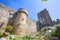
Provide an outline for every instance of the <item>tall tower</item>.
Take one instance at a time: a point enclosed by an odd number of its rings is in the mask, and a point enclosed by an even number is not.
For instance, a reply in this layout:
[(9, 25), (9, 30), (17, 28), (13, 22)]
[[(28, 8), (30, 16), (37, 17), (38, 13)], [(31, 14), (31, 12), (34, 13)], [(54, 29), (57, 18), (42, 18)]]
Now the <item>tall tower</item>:
[(14, 25), (14, 33), (18, 35), (25, 35), (26, 31), (27, 23), (26, 25), (27, 15), (28, 13), (25, 9), (21, 8), (20, 8), (17, 13), (17, 14), (13, 27)]
[(50, 16), (47, 10), (46, 9), (42, 10), (42, 11), (38, 13), (38, 18), (39, 22), (43, 25), (52, 25), (52, 21)]

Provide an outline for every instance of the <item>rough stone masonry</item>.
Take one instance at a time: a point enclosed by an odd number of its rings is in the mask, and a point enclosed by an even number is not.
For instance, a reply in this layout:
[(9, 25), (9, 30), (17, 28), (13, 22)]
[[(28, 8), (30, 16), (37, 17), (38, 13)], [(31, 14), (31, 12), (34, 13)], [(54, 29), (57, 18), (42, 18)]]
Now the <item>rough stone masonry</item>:
[[(23, 35), (28, 34), (26, 35), (31, 35), (37, 32), (37, 26), (36, 21), (28, 17), (28, 13), (25, 9), (21, 8), (17, 11), (11, 9), (2, 4), (0, 4), (0, 25), (2, 29), (2, 27), (6, 28), (7, 25), (11, 25), (15, 28), (13, 28), (14, 32), (14, 34)], [(4, 28), (3, 30), (5, 30)], [(11, 18), (11, 16), (12, 16), (12, 17)]]
[[(28, 17), (28, 13), (27, 10), (25, 10), (24, 8), (21, 8), (18, 11), (12, 10), (12, 9), (2, 4), (0, 4), (0, 30), (2, 30), (4, 32), (7, 25), (10, 25), (13, 26), (13, 32), (14, 32), (14, 34), (23, 35), (27, 34), (27, 35), (31, 35), (34, 34), (39, 31), (42, 28), (42, 23), (43, 23), (44, 26), (47, 23), (48, 25), (52, 24), (51, 20), (52, 21), (49, 15), (48, 15), (48, 11), (45, 9), (44, 10), (38, 13), (38, 21), (36, 21), (32, 19), (30, 17)], [(48, 20), (47, 20), (46, 14), (48, 16)], [(45, 20), (47, 20), (46, 22)], [(43, 14), (43, 15), (40, 14)], [(45, 16), (42, 16), (45, 15)], [(43, 20), (43, 19), (45, 19)], [(42, 23), (41, 22), (42, 22)]]

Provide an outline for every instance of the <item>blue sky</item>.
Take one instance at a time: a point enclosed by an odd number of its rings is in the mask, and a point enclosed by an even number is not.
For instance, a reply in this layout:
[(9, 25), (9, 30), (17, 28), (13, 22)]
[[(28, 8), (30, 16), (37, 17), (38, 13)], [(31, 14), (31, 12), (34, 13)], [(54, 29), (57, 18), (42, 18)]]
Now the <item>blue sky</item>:
[(51, 16), (52, 20), (59, 19), (60, 19), (60, 0), (49, 0), (45, 2), (43, 2), (40, 0), (0, 0), (0, 4), (1, 3), (15, 10), (18, 10), (20, 8), (25, 8), (28, 12), (28, 16), (31, 18), (35, 20), (38, 20), (37, 13), (46, 8), (49, 12), (50, 16)]

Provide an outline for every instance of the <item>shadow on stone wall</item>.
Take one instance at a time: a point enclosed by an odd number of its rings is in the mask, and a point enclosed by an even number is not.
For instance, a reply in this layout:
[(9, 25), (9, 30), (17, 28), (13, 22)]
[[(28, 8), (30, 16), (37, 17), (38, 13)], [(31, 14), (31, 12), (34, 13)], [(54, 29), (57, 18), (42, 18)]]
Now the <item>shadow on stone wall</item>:
[(17, 12), (13, 14), (12, 13), (13, 17), (8, 19), (8, 24), (6, 25), (10, 25), (13, 26), (15, 20), (17, 15)]
[(36, 22), (37, 32), (40, 31), (40, 26), (39, 22)]

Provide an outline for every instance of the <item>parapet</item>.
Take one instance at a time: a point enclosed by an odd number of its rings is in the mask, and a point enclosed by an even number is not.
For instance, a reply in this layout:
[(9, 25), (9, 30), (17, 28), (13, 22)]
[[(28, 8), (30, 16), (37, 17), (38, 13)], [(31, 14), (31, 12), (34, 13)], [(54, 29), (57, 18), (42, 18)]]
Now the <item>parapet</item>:
[(27, 10), (23, 9), (25, 8), (21, 8), (17, 11), (20, 12), (24, 12), (27, 16), (28, 14)]

